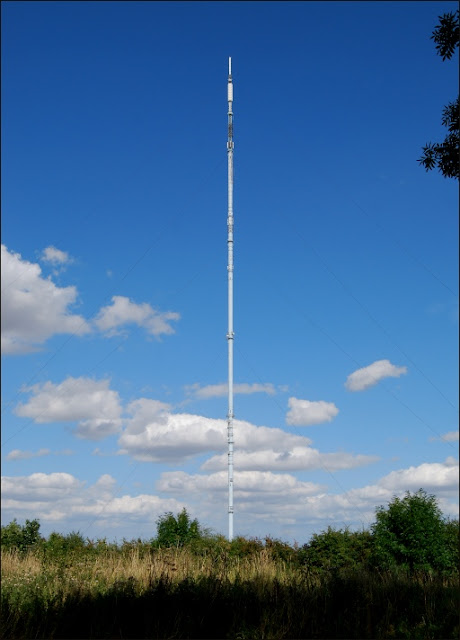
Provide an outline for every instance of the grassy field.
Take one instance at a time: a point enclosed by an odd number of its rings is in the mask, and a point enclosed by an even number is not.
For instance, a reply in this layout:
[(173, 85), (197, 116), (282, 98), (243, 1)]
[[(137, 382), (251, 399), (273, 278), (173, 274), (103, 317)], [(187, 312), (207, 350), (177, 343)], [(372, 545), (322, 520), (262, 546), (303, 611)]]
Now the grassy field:
[(234, 639), (333, 638), (414, 638), (439, 640), (459, 637), (459, 595), (458, 574), (446, 577), (400, 571), (382, 572), (361, 568), (324, 571), (313, 570), (300, 562), (273, 556), (269, 548), (263, 547), (246, 554), (232, 555), (223, 549), (197, 553), (187, 549), (153, 549), (146, 545), (127, 545), (122, 548), (88, 549), (52, 556), (39, 549), (34, 552), (2, 551), (2, 637), (6, 640), (41, 639), (126, 638), (230, 638)]

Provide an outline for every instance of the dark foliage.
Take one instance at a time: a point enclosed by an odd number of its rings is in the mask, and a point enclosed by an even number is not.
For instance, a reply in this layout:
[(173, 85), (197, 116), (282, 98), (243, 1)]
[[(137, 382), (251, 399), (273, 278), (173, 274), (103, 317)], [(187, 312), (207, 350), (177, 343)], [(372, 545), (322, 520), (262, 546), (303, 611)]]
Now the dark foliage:
[(308, 568), (318, 571), (332, 571), (345, 568), (352, 569), (367, 567), (372, 548), (372, 537), (369, 531), (351, 532), (347, 529), (339, 531), (329, 527), (326, 531), (319, 534), (314, 534), (310, 542), (302, 547), (301, 552), (302, 561)]
[(458, 9), (456, 14), (452, 12), (439, 16), (439, 23), (435, 28), (431, 37), (431, 38), (436, 44), (437, 53), (442, 57), (443, 61), (452, 57), (455, 51), (455, 49), (459, 47), (459, 12)]
[[(234, 638), (238, 640), (297, 638), (374, 638), (408, 638), (432, 640), (458, 637), (458, 558), (459, 520), (444, 520), (434, 497), (421, 490), (376, 509), (376, 521), (371, 531), (327, 530), (313, 536), (309, 543), (300, 548), (269, 537), (264, 539), (238, 537), (230, 542), (221, 535), (212, 535), (184, 511), (174, 517), (170, 512), (158, 519), (158, 537), (150, 543), (141, 540), (123, 541), (121, 545), (101, 540), (89, 540), (74, 532), (64, 536), (54, 532), (45, 540), (38, 535), (39, 521), (27, 521), (23, 527), (14, 521), (2, 529), (2, 550), (23, 550), (42, 558), (43, 575), (6, 584), (1, 593), (2, 638), (9, 640), (75, 638)], [(76, 567), (102, 567), (105, 559), (137, 555), (148, 561), (163, 553), (205, 557), (220, 568), (215, 574), (176, 579), (152, 573), (146, 584), (129, 574), (110, 583), (102, 581), (88, 589), (86, 573), (81, 580), (57, 582), (51, 575), (65, 576)], [(251, 575), (234, 573), (245, 561), (249, 566), (270, 567), (270, 571)], [(186, 547), (181, 550), (159, 550), (160, 542), (167, 547)], [(58, 569), (56, 574), (46, 572), (50, 565)]]
[(241, 640), (296, 638), (349, 639), (371, 639), (406, 638), (433, 639), (458, 637), (457, 588), (437, 581), (415, 581), (404, 575), (381, 576), (375, 573), (351, 571), (325, 577), (313, 584), (307, 582), (287, 584), (274, 580), (260, 588), (260, 582), (253, 580), (231, 582), (213, 577), (174, 582), (166, 578), (155, 579), (144, 593), (137, 593), (134, 579), (121, 580), (108, 591), (94, 596), (77, 592), (48, 602), (45, 610), (39, 593), (33, 594), (26, 610), (18, 611), (17, 603), (2, 592), (3, 638), (11, 640), (36, 639), (157, 638), (233, 638)]
[[(448, 132), (443, 142), (439, 143), (428, 142), (422, 149), (423, 153), (418, 162), (428, 171), (437, 167), (444, 177), (459, 179), (460, 160), (459, 153), (460, 132), (459, 121), (459, 97), (447, 105), (443, 111), (442, 124), (447, 128)], [(455, 13), (448, 13), (439, 17), (440, 22), (435, 28), (431, 37), (436, 44), (436, 50), (443, 60), (451, 59), (459, 45), (459, 10)]]

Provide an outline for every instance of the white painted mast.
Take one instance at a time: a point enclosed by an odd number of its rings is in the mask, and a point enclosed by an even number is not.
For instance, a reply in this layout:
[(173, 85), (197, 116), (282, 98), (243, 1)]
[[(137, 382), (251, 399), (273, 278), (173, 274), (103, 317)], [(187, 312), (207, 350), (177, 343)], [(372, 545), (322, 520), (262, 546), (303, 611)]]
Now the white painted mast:
[(227, 425), (228, 447), (228, 505), (229, 527), (229, 540), (233, 540), (233, 421), (234, 417), (233, 408), (233, 344), (234, 340), (233, 323), (233, 212), (233, 151), (234, 147), (233, 138), (233, 88), (231, 66), (231, 56), (229, 62), (228, 88), (227, 92), (228, 102), (228, 137), (227, 146), (228, 168), (228, 216), (227, 220), (228, 234), (228, 306), (228, 330), (227, 334), (228, 350), (228, 404)]

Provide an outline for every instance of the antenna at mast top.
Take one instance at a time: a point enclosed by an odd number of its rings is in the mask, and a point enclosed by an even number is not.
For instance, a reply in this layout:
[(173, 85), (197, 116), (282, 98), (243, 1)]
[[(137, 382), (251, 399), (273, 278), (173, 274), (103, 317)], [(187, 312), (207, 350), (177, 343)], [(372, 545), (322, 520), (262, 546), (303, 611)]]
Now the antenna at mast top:
[(229, 76), (231, 76), (232, 75), (231, 70), (231, 57), (229, 57)]

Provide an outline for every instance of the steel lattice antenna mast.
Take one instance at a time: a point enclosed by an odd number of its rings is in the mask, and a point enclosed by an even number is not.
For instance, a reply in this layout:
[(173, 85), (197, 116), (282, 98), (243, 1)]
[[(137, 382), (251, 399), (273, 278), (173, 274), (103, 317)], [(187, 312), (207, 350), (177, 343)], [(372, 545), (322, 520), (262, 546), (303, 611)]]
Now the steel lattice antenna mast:
[(228, 305), (228, 330), (227, 334), (228, 350), (228, 407), (227, 424), (228, 446), (228, 505), (229, 527), (229, 540), (233, 540), (233, 421), (234, 417), (233, 408), (233, 344), (234, 340), (233, 323), (233, 209), (233, 151), (234, 147), (233, 138), (233, 88), (231, 68), (231, 58), (229, 58), (228, 93), (228, 137), (227, 146), (228, 168), (228, 216), (227, 220), (228, 234)]

